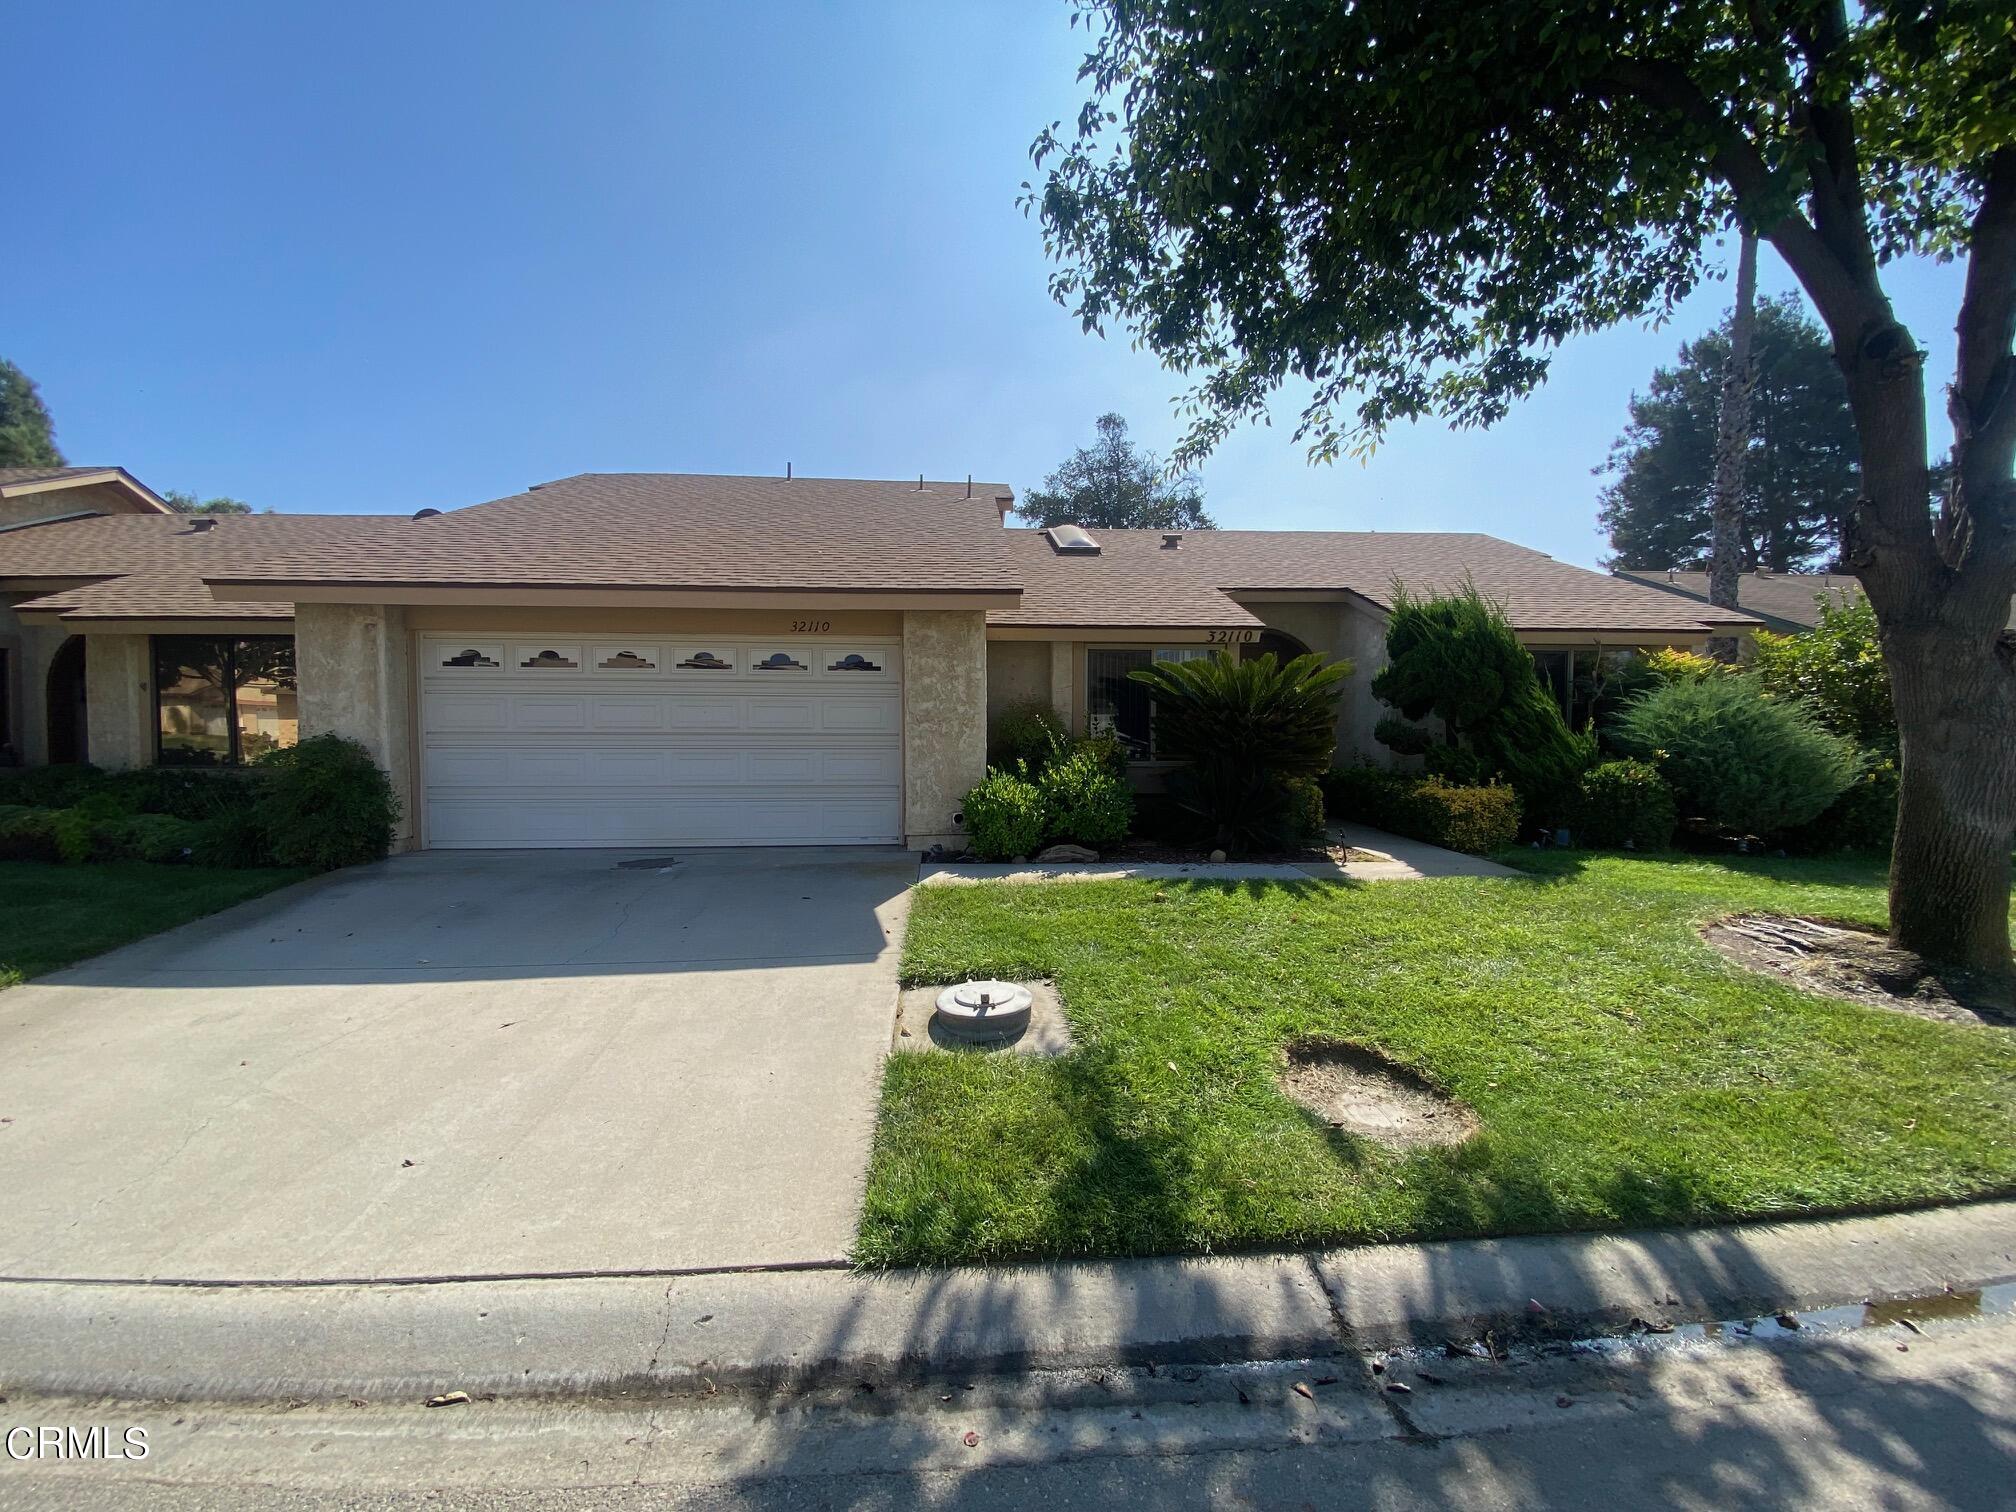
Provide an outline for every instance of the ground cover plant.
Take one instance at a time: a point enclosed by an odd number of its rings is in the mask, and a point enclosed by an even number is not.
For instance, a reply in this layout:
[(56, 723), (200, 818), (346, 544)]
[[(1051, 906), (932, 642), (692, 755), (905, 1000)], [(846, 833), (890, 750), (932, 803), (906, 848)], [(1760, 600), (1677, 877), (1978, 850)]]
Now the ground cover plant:
[(216, 869), (191, 865), (165, 866), (134, 862), (89, 866), (53, 867), (45, 864), (0, 861), (0, 989), (113, 948), (220, 910), (302, 878), (306, 872), (280, 869)]
[[(1053, 977), (1079, 1044), (1060, 1060), (969, 1054), (898, 1055), (889, 1062), (856, 1259), (865, 1265), (971, 1262), (1021, 1257), (1195, 1251), (1707, 1221), (1949, 1201), (2016, 1189), (2016, 1033), (1944, 1024), (1804, 993), (1721, 960), (1698, 936), (1704, 920), (1749, 910), (1883, 922), (1881, 863), (1858, 857), (1794, 860), (1510, 851), (1530, 877), (1379, 884), (1103, 883), (920, 889), (902, 968), (907, 982)], [(1326, 1125), (1280, 1092), (1287, 1045), (1316, 1038), (1365, 1045), (1474, 1109), (1481, 1132), (1455, 1148), (1398, 1152)]]

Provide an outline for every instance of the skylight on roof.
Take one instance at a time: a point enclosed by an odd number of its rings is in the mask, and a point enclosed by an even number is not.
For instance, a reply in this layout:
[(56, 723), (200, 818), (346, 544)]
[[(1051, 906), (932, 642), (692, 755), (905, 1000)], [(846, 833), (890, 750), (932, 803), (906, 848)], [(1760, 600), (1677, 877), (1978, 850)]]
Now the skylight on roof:
[(1101, 549), (1096, 539), (1082, 527), (1073, 523), (1047, 527), (1044, 533), (1049, 539), (1054, 551), (1061, 553), (1099, 554)]

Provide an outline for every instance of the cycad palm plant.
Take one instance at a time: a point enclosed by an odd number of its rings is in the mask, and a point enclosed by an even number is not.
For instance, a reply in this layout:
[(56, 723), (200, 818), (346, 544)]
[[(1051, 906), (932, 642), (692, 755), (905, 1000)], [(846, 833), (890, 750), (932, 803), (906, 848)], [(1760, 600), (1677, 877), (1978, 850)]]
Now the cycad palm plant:
[(1218, 846), (1231, 852), (1290, 838), (1305, 807), (1298, 802), (1298, 790), (1328, 769), (1334, 751), (1341, 684), (1354, 671), (1350, 661), (1327, 662), (1312, 652), (1281, 663), (1272, 652), (1241, 662), (1222, 650), (1206, 660), (1154, 663), (1129, 675), (1149, 688), (1154, 700), (1154, 739), (1156, 754), (1187, 763), (1170, 777), (1171, 798), (1206, 821)]

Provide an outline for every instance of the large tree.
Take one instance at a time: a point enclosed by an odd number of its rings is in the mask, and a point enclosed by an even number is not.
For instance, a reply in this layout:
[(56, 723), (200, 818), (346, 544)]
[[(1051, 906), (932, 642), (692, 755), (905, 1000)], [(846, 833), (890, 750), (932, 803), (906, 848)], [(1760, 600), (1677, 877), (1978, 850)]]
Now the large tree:
[(0, 467), (62, 467), (65, 460), (55, 443), (52, 421), (35, 383), (13, 362), (0, 358)]
[[(1754, 373), (1743, 494), (1740, 565), (1783, 573), (1832, 566), (1838, 558), (1840, 522), (1854, 504), (1859, 486), (1855, 426), (1845, 385), (1826, 336), (1792, 298), (1759, 302), (1751, 366)], [(1719, 384), (1731, 361), (1731, 322), (1726, 319), (1717, 329), (1683, 346), (1674, 366), (1655, 369), (1647, 390), (1629, 401), (1629, 425), (1610, 451), (1598, 515), (1618, 567), (1704, 569), (1709, 561)]]
[(1028, 492), (1016, 510), (1038, 527), (1069, 523), (1110, 529), (1199, 530), (1215, 528), (1204, 510), (1200, 481), (1190, 472), (1169, 473), (1156, 456), (1137, 447), (1128, 437), (1128, 424), (1122, 416), (1110, 412), (1097, 419), (1098, 440), (1092, 446), (1079, 448), (1044, 480), (1042, 488)]
[[(1426, 416), (1486, 425), (1544, 379), (1551, 349), (1574, 334), (1669, 311), (1702, 277), (1708, 244), (1742, 225), (1755, 229), (1789, 265), (1830, 334), (1857, 425), (1862, 490), (1845, 524), (1845, 555), (1878, 612), (1904, 757), (1890, 896), (1893, 939), (1930, 957), (2007, 972), (2012, 835), (2016, 835), (2016, 647), (2003, 635), (2016, 573), (2016, 44), (2008, 0), (1776, 0), (1592, 3), (1432, 0), (1077, 0), (1096, 34), (1081, 73), (1091, 93), (1074, 129), (1052, 126), (1033, 148), (1048, 177), (1035, 193), (1060, 298), (1092, 329), (1120, 320), (1169, 365), (1195, 376), (1192, 429), (1176, 457), (1190, 464), (1293, 378), (1313, 388), (1299, 431), (1320, 458), (1369, 444), (1392, 422)], [(1934, 507), (1922, 352), (1884, 290), (1885, 264), (1909, 252), (1966, 260), (1955, 372), (1946, 396), (1954, 433), (1953, 487)]]

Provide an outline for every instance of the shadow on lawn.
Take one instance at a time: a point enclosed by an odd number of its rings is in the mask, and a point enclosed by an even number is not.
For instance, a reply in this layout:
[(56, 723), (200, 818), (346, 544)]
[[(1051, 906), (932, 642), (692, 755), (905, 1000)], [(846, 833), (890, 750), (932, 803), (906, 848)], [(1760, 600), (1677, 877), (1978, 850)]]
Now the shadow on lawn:
[(1822, 856), (1788, 856), (1764, 853), (1741, 854), (1671, 850), (1652, 852), (1563, 848), (1526, 848), (1499, 851), (1490, 858), (1520, 874), (1510, 880), (1541, 884), (1556, 884), (1581, 879), (1591, 870), (1592, 863), (1618, 861), (1650, 866), (1721, 870), (1735, 875), (1819, 887), (1883, 886), (1887, 879), (1887, 857), (1871, 852), (1846, 852)]

